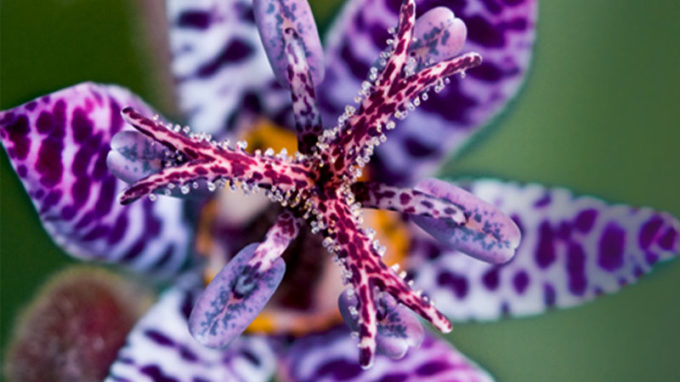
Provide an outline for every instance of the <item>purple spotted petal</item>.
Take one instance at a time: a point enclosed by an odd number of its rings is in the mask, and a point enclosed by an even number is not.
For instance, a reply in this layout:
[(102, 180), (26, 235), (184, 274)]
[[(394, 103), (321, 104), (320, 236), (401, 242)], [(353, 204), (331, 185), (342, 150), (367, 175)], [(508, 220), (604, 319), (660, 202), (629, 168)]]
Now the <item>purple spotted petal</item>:
[[(433, 8), (442, 5), (449, 7), (467, 26), (467, 41), (462, 51), (477, 51), (484, 59), (479, 67), (469, 70), (465, 78), (451, 78), (451, 83), (439, 94), (433, 93), (415, 110), (393, 131), (389, 132), (387, 142), (377, 149), (373, 172), (374, 180), (383, 181), (393, 184), (409, 184), (436, 170), (440, 163), (458, 150), (477, 132), (494, 118), (517, 92), (527, 72), (533, 43), (537, 6), (537, 0), (503, 1), (467, 1), (445, 2), (434, 0), (424, 0), (417, 3), (417, 14), (421, 15)], [(361, 84), (369, 75), (369, 69), (386, 45), (385, 41), (391, 37), (386, 29), (396, 26), (400, 0), (378, 0), (370, 2), (354, 0), (349, 2), (328, 35), (326, 47), (326, 76), (319, 97), (326, 121), (332, 121), (344, 111), (345, 105), (351, 104)]]
[(112, 137), (125, 126), (119, 110), (128, 104), (152, 112), (141, 100), (123, 88), (85, 83), (42, 97), (11, 110), (0, 112), (0, 137), (12, 164), (33, 202), (45, 228), (55, 241), (69, 254), (82, 259), (121, 263), (138, 270), (162, 274), (171, 274), (179, 270), (186, 262), (192, 227), (184, 220), (182, 201), (165, 199), (153, 204), (148, 201), (127, 208), (118, 204), (115, 197), (127, 186), (107, 170), (106, 159)]
[(255, 24), (251, 0), (167, 0), (167, 7), (172, 57), (172, 72), (176, 80), (180, 106), (191, 126), (195, 130), (220, 135), (226, 132), (235, 135), (258, 115), (263, 114), (275, 120), (290, 107), (290, 94), (279, 86), (270, 67)]
[(373, 368), (364, 371), (356, 362), (356, 346), (346, 329), (335, 329), (330, 332), (306, 337), (296, 342), (283, 360), (280, 370), (281, 380), (292, 382), (323, 382), (346, 381), (364, 382), (393, 381), (414, 382), (418, 381), (441, 382), (490, 382), (494, 379), (487, 373), (446, 342), (427, 335), (424, 340), (420, 349), (410, 352), (401, 360), (393, 360), (385, 356), (377, 356)]
[(412, 248), (412, 269), (415, 273), (415, 282), (432, 296), (447, 315), (456, 320), (494, 320), (503, 315), (521, 316), (541, 313), (552, 307), (565, 308), (575, 306), (601, 295), (615, 292), (649, 272), (658, 263), (675, 257), (680, 251), (680, 222), (670, 215), (647, 208), (636, 208), (623, 205), (610, 205), (592, 196), (577, 196), (565, 189), (503, 182), (495, 180), (479, 180), (463, 185), (475, 195), (495, 205), (514, 219), (522, 232), (522, 241), (513, 260), (505, 265), (492, 265), (468, 257), (459, 252), (443, 249), (437, 243), (416, 230)]
[[(377, 351), (393, 359), (400, 359), (405, 356), (409, 348), (418, 348), (423, 341), (424, 330), (418, 319), (406, 308), (398, 304), (394, 298), (387, 294), (383, 294), (376, 302), (378, 313)], [(359, 328), (357, 307), (358, 301), (355, 295), (351, 289), (347, 289), (339, 296), (339, 308), (343, 318), (353, 332), (358, 332)]]
[(264, 271), (258, 271), (249, 262), (254, 256), (259, 244), (251, 244), (240, 251), (218, 274), (210, 283), (198, 300), (192, 312), (189, 321), (189, 329), (196, 340), (204, 345), (215, 348), (226, 347), (245, 330), (248, 325), (253, 321), (271, 297), (282, 280), (285, 270), (285, 262), (280, 258), (275, 259), (269, 268)]
[(172, 382), (189, 381), (193, 382), (206, 381), (268, 381), (273, 373), (275, 365), (275, 357), (266, 340), (259, 337), (243, 336), (234, 341), (227, 350), (217, 350), (208, 348), (198, 343), (192, 338), (187, 329), (187, 318), (194, 300), (194, 294), (182, 286), (177, 286), (162, 295), (159, 302), (139, 321), (127, 338), (126, 345), (119, 353), (117, 359), (112, 366), (106, 382), (139, 381), (157, 381)]
[(429, 63), (435, 63), (455, 56), (463, 47), (466, 40), (467, 34), (466, 26), (461, 19), (456, 18), (454, 14), (449, 8), (441, 6), (441, 7), (432, 8), (417, 19), (414, 29), (414, 35), (415, 41), (409, 49), (412, 56), (418, 59), (419, 67), (415, 70), (417, 71), (429, 65)]
[(280, 84), (285, 87), (290, 87), (287, 71), (289, 66), (289, 62), (286, 56), (284, 34), (285, 29), (293, 29), (300, 38), (311, 73), (313, 84), (319, 85), (323, 79), (324, 73), (323, 51), (312, 11), (307, 0), (254, 0), (253, 5), (255, 18), (268, 59)]
[(511, 259), (520, 243), (521, 233), (516, 224), (506, 215), (496, 207), (459, 187), (447, 182), (435, 179), (429, 179), (419, 183), (416, 188), (425, 193), (447, 200), (463, 209), (467, 219), (466, 224), (460, 225), (448, 219), (437, 219), (420, 215), (414, 216), (413, 221), (427, 232), (444, 244), (448, 246), (487, 262), (498, 264), (504, 263)]

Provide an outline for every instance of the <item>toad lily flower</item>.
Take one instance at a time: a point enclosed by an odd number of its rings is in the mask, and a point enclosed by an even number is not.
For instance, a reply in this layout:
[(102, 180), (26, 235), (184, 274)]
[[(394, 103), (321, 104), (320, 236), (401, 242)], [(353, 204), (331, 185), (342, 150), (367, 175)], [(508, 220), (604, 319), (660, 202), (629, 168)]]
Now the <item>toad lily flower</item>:
[[(160, 170), (136, 182), (121, 195), (121, 203), (128, 204), (153, 192), (177, 188), (188, 194), (197, 182), (239, 184), (246, 192), (263, 187), (271, 200), (285, 208), (261, 243), (247, 246), (215, 277), (196, 304), (189, 322), (191, 331), (200, 343), (223, 348), (244, 331), (264, 307), (283, 278), (285, 263), (280, 257), (305, 223), (322, 236), (323, 248), (335, 255), (348, 288), (340, 306), (359, 338), (360, 364), (367, 368), (373, 363), (379, 327), (384, 338), (408, 337), (410, 327), (418, 325), (397, 302), (417, 313), (443, 332), (451, 331), (451, 324), (434, 306), (428, 297), (410, 287), (402, 274), (382, 261), (385, 249), (373, 236), (372, 231), (361, 227), (361, 207), (388, 209), (422, 219), (422, 226), (429, 228), (454, 248), (464, 250), (484, 260), (500, 263), (510, 260), (519, 242), (519, 232), (512, 220), (490, 205), (461, 189), (434, 181), (420, 184), (419, 188), (397, 187), (383, 183), (360, 182), (361, 171), (378, 145), (386, 139), (385, 132), (394, 128), (393, 116), (401, 116), (408, 104), (432, 88), (440, 91), (445, 78), (479, 65), (482, 59), (474, 52), (428, 64), (432, 56), (456, 54), (464, 42), (465, 26), (449, 10), (438, 8), (425, 15), (416, 28), (415, 1), (404, 1), (399, 12), (399, 22), (391, 43), (375, 70), (375, 81), (363, 87), (357, 112), (350, 107), (340, 118), (338, 125), (321, 135), (321, 121), (313, 83), (321, 81), (320, 70), (315, 68), (320, 44), (307, 4), (255, 1), (255, 14), (270, 61), (280, 83), (291, 90), (299, 150), (292, 159), (285, 154), (247, 153), (245, 141), (233, 148), (226, 142), (219, 143), (201, 135), (188, 135), (175, 127), (154, 122), (128, 107), (121, 111), (124, 119), (142, 133), (165, 146), (167, 160)], [(404, 356), (403, 341), (394, 344), (382, 341), (385, 353)], [(415, 38), (423, 44), (411, 43)]]
[[(277, 352), (280, 378), (287, 380), (491, 380), (488, 374), (447, 344), (426, 333), (411, 310), (445, 333), (452, 329), (448, 318), (486, 320), (540, 313), (551, 307), (570, 307), (626, 285), (680, 251), (680, 224), (669, 214), (607, 203), (561, 189), (484, 179), (454, 183), (422, 178), (492, 119), (516, 93), (528, 68), (537, 6), (535, 1), (452, 2), (451, 9), (437, 6), (442, 2), (406, 0), (350, 1), (329, 34), (324, 55), (307, 1), (169, 0), (168, 7), (173, 64), (181, 103), (194, 129), (160, 121), (142, 101), (119, 87), (84, 84), (46, 96), (0, 114), (2, 141), (17, 172), (34, 201), (46, 229), (66, 251), (81, 258), (121, 264), (140, 272), (175, 281), (173, 286), (133, 329), (110, 370), (109, 380), (265, 380), (272, 375)], [(297, 142), (276, 154), (269, 146), (289, 141), (291, 132), (277, 126), (293, 126)], [(241, 195), (261, 190), (274, 204), (253, 195)], [(209, 283), (204, 289), (198, 271)]]

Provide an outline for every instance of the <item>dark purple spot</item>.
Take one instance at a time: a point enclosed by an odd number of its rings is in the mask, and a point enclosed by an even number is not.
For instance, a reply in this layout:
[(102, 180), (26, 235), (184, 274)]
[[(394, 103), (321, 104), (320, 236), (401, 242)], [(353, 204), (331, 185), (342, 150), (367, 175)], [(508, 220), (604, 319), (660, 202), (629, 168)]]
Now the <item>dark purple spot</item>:
[(655, 214), (651, 219), (646, 222), (640, 229), (638, 238), (639, 244), (642, 249), (646, 249), (650, 246), (656, 235), (658, 231), (661, 227), (663, 223), (663, 218)]
[(447, 272), (442, 272), (438, 275), (437, 280), (438, 284), (449, 287), (452, 289), (457, 298), (461, 299), (465, 297), (468, 291), (468, 282), (466, 278), (458, 275)]
[(625, 243), (625, 230), (613, 222), (608, 223), (599, 242), (599, 250), (598, 263), (604, 270), (613, 271), (619, 268), (623, 265), (623, 259)]
[(235, 37), (229, 44), (225, 46), (221, 52), (211, 61), (200, 67), (197, 74), (200, 77), (209, 77), (214, 75), (221, 68), (225, 65), (239, 63), (248, 57), (253, 54), (253, 49), (249, 43)]
[(659, 258), (658, 254), (654, 252), (648, 251), (646, 252), (645, 253), (645, 258), (646, 262), (650, 265), (653, 265), (658, 262)]
[(77, 211), (76, 207), (72, 206), (67, 206), (63, 208), (62, 209), (61, 214), (61, 218), (66, 221), (71, 220), (75, 215)]
[(572, 241), (568, 246), (566, 264), (568, 280), (568, 288), (574, 295), (581, 296), (585, 293), (587, 284), (586, 271), (586, 255), (581, 245)]
[(184, 297), (181, 305), (180, 310), (181, 313), (184, 318), (188, 319), (193, 308), (194, 303), (192, 294), (188, 292), (187, 292)]
[(145, 248), (147, 240), (144, 236), (136, 241), (133, 245), (125, 254), (121, 259), (121, 262), (127, 263), (132, 261), (138, 257), (142, 253)]
[(399, 199), (401, 204), (404, 205), (408, 204), (410, 202), (411, 198), (411, 197), (409, 194), (405, 193), (401, 193)]
[(13, 121), (15, 117), (15, 113), (12, 111), (8, 111), (6, 112), (0, 113), (1, 118), (0, 119), (0, 125), (4, 125), (9, 123)]
[(409, 375), (404, 373), (391, 373), (393, 374), (388, 374), (382, 377), (378, 382), (403, 382), (408, 380), (409, 379)]
[(17, 173), (20, 178), (25, 178), (27, 175), (27, 170), (26, 166), (22, 165), (18, 165), (20, 166), (17, 166)]
[(110, 119), (109, 123), (111, 136), (116, 133), (123, 127), (124, 123), (121, 113), (121, 109), (119, 105), (114, 98), (110, 98)]
[(176, 379), (165, 375), (159, 367), (155, 365), (149, 365), (141, 368), (140, 371), (143, 374), (148, 376), (154, 382), (178, 382)]
[(481, 2), (489, 13), (496, 15), (497, 15), (501, 13), (503, 9), (501, 5), (496, 2), (498, 1), (494, 0), (482, 0)]
[(53, 121), (52, 114), (46, 111), (42, 111), (39, 116), (36, 123), (37, 128), (38, 132), (42, 133), (46, 133), (52, 129), (53, 127)]
[(199, 361), (199, 359), (197, 355), (188, 348), (184, 346), (180, 346), (179, 348), (180, 356), (185, 360), (186, 360), (190, 362), (195, 362)]
[(254, 354), (246, 349), (245, 349), (241, 351), (241, 354), (247, 361), (256, 366), (259, 366), (261, 363), (260, 359)]
[(543, 290), (544, 296), (544, 302), (546, 306), (551, 307), (555, 305), (556, 301), (556, 292), (554, 287), (549, 283), (545, 283), (544, 286)]
[(164, 250), (163, 255), (159, 257), (159, 258), (152, 267), (153, 270), (157, 270), (161, 269), (169, 262), (172, 257), (172, 256), (175, 251), (175, 247), (174, 245), (170, 245)]
[(76, 153), (73, 162), (72, 166), (72, 170), (73, 174), (77, 177), (86, 177), (88, 176), (87, 172), (90, 162), (94, 155), (98, 150), (101, 143), (102, 135), (98, 133), (97, 135), (88, 140), (86, 143), (82, 144)]
[(540, 268), (544, 269), (551, 265), (555, 261), (556, 257), (555, 251), (554, 234), (552, 229), (547, 221), (544, 221), (539, 228), (539, 237), (536, 249), (535, 260)]
[(510, 70), (503, 70), (496, 65), (490, 62), (483, 62), (482, 64), (475, 68), (469, 71), (470, 76), (472, 77), (488, 83), (495, 83), (500, 81), (507, 77), (513, 76), (519, 74), (519, 69), (515, 67)]
[(659, 241), (659, 245), (664, 249), (667, 250), (672, 250), (675, 243), (676, 242), (677, 232), (673, 227), (669, 227)]
[[(426, 208), (430, 209), (434, 207), (433, 203), (427, 200), (423, 200), (422, 202), (421, 200), (421, 205), (425, 206)], [(450, 208), (448, 208), (446, 209), (450, 211), (449, 213), (455, 212), (456, 211)]]
[(598, 213), (597, 209), (587, 209), (580, 212), (577, 216), (575, 220), (574, 227), (579, 231), (583, 233), (587, 233), (591, 230), (593, 226)]
[(91, 223), (94, 219), (94, 215), (92, 211), (89, 211), (82, 216), (80, 220), (76, 223), (75, 228), (76, 229), (81, 229), (85, 227)]
[(40, 182), (47, 187), (51, 187), (57, 184), (61, 180), (63, 168), (61, 157), (64, 146), (65, 126), (66, 120), (65, 113), (66, 103), (61, 99), (55, 106), (52, 115), (52, 126), (47, 137), (43, 139), (38, 153), (38, 157), (35, 168), (42, 176)]
[(534, 207), (539, 208), (545, 207), (546, 206), (550, 204), (552, 198), (549, 192), (546, 192), (543, 197), (542, 197), (534, 203)]
[(516, 6), (524, 3), (526, 1), (524, 0), (503, 0), (504, 3), (510, 6)]
[(528, 286), (530, 281), (529, 276), (527, 272), (523, 270), (520, 270), (514, 275), (513, 280), (513, 285), (518, 294), (523, 294), (526, 290)]
[(80, 207), (85, 204), (89, 196), (90, 192), (90, 188), (91, 184), (89, 178), (85, 177), (81, 177), (76, 180), (71, 189), (71, 194), (73, 198), (75, 208), (76, 207)]
[(110, 175), (101, 185), (100, 193), (94, 208), (94, 212), (96, 217), (103, 217), (111, 211), (115, 201), (116, 178)]
[(181, 14), (178, 18), (177, 23), (179, 27), (195, 29), (205, 29), (210, 25), (211, 17), (210, 12), (199, 11), (186, 11)]
[(73, 112), (72, 117), (72, 126), (73, 136), (76, 143), (82, 142), (88, 138), (92, 133), (92, 123), (87, 116), (84, 110), (80, 108), (76, 108)]
[(567, 222), (566, 221), (562, 221), (559, 225), (559, 226), (556, 232), (556, 236), (560, 239), (567, 241), (570, 238), (572, 229), (571, 225)]
[(497, 289), (499, 285), (499, 277), (500, 267), (493, 267), (484, 273), (482, 277), (482, 281), (484, 285), (487, 289), (492, 290), (492, 291)]
[(127, 215), (121, 213), (116, 219), (112, 229), (109, 234), (107, 241), (108, 245), (116, 244), (122, 239), (127, 229), (128, 221)]
[(5, 127), (6, 131), (7, 131), (9, 140), (13, 143), (13, 148), (14, 156), (9, 153), (11, 158), (12, 157), (16, 156), (17, 159), (22, 160), (26, 158), (29, 152), (31, 142), (28, 136), (29, 131), (28, 118), (26, 115), (20, 115), (15, 121)]
[(162, 333), (156, 330), (152, 329), (147, 329), (144, 333), (147, 337), (157, 344), (163, 346), (173, 346), (175, 345), (174, 341)]
[(82, 240), (85, 241), (91, 241), (96, 240), (107, 235), (111, 229), (107, 226), (103, 225), (97, 225), (88, 232), (87, 233), (83, 235)]
[(448, 362), (437, 360), (433, 360), (422, 365), (416, 369), (416, 374), (420, 376), (432, 376), (439, 373), (445, 371), (451, 367)]
[(108, 144), (100, 146), (94, 166), (92, 173), (92, 177), (96, 180), (100, 180), (106, 176), (112, 174), (108, 170), (106, 163), (106, 158), (110, 149)]
[(407, 152), (413, 157), (421, 158), (437, 154), (437, 147), (427, 145), (423, 142), (419, 141), (417, 138), (409, 136), (404, 141), (404, 145)]
[(351, 380), (361, 374), (362, 370), (358, 363), (354, 362), (349, 362), (345, 360), (340, 359), (336, 360), (332, 360), (325, 363), (316, 371), (315, 376), (312, 380), (317, 380), (327, 376), (339, 380)]
[[(385, 27), (380, 23), (371, 23), (366, 30), (367, 34), (371, 37), (375, 46), (382, 47), (385, 43), (385, 42), (390, 36)], [(360, 19), (363, 21), (363, 18)]]
[(529, 25), (529, 23), (527, 19), (523, 17), (517, 17), (511, 19), (504, 22), (503, 25), (507, 30), (511, 30), (521, 32), (526, 31)]
[(59, 190), (54, 190), (50, 192), (49, 192), (43, 201), (43, 202), (42, 206), (40, 210), (40, 214), (43, 214), (49, 211), (52, 207), (58, 203), (61, 198), (62, 194), (63, 193)]
[(500, 306), (501, 314), (504, 317), (506, 317), (510, 315), (510, 309), (509, 305), (507, 301), (502, 301)]
[(476, 42), (483, 46), (487, 47), (502, 48), (505, 44), (505, 37), (502, 28), (490, 24), (488, 20), (481, 16), (473, 16), (465, 20), (468, 31), (468, 38), (472, 41)]

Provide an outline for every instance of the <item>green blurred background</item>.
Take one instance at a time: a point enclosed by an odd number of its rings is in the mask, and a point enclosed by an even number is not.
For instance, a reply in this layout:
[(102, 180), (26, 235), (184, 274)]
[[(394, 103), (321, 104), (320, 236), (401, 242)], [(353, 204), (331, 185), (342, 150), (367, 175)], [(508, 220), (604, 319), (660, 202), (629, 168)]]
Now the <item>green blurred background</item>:
[[(613, 201), (652, 206), (680, 216), (680, 148), (680, 3), (676, 0), (626, 1), (588, 0), (550, 1), (541, 2), (537, 45), (532, 74), (514, 107), (499, 121), (496, 131), (446, 168), (445, 174), (484, 174), (570, 187), (580, 192), (596, 194)], [(577, 308), (536, 317), (485, 324), (459, 325), (449, 339), (503, 381), (680, 381), (680, 265), (676, 261), (661, 266), (635, 286)], [(10, 108), (40, 95), (86, 80), (125, 85), (172, 116), (171, 96), (163, 89), (164, 73), (156, 68), (161, 59), (149, 48), (162, 37), (143, 16), (153, 2), (86, 0), (2, 0), (0, 7), (0, 109)], [(3, 346), (6, 342), (14, 315), (50, 274), (72, 262), (48, 239), (25, 192), (2, 153), (0, 169), (1, 332)], [(342, 1), (317, 0), (312, 2), (320, 24), (327, 24)]]

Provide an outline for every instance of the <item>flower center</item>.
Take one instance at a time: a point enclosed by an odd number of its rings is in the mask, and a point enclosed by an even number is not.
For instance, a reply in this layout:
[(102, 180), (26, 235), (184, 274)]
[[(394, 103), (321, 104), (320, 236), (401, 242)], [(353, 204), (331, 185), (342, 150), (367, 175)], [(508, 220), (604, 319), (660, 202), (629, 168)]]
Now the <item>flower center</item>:
[[(327, 297), (339, 295), (344, 288), (340, 268), (331, 262), (332, 257), (322, 245), (322, 237), (305, 228), (282, 255), (287, 265), (287, 271), (281, 284), (265, 308), (247, 328), (246, 332), (294, 335), (302, 335), (328, 329), (342, 321), (336, 300)], [(281, 211), (281, 207), (271, 205), (266, 198), (262, 198), (237, 192), (225, 191), (219, 193), (202, 207), (197, 230), (196, 245), (197, 252), (206, 258), (206, 265), (204, 269), (204, 280), (207, 285), (238, 251), (249, 243), (260, 241)], [(375, 228), (375, 237), (386, 246), (385, 263), (390, 266), (397, 264), (403, 265), (409, 250), (409, 233), (403, 220), (395, 213), (378, 210), (371, 210), (364, 213), (364, 226)], [(265, 119), (260, 119), (242, 138), (247, 142), (249, 151), (271, 147), (277, 151), (284, 149), (296, 152), (296, 134)]]

